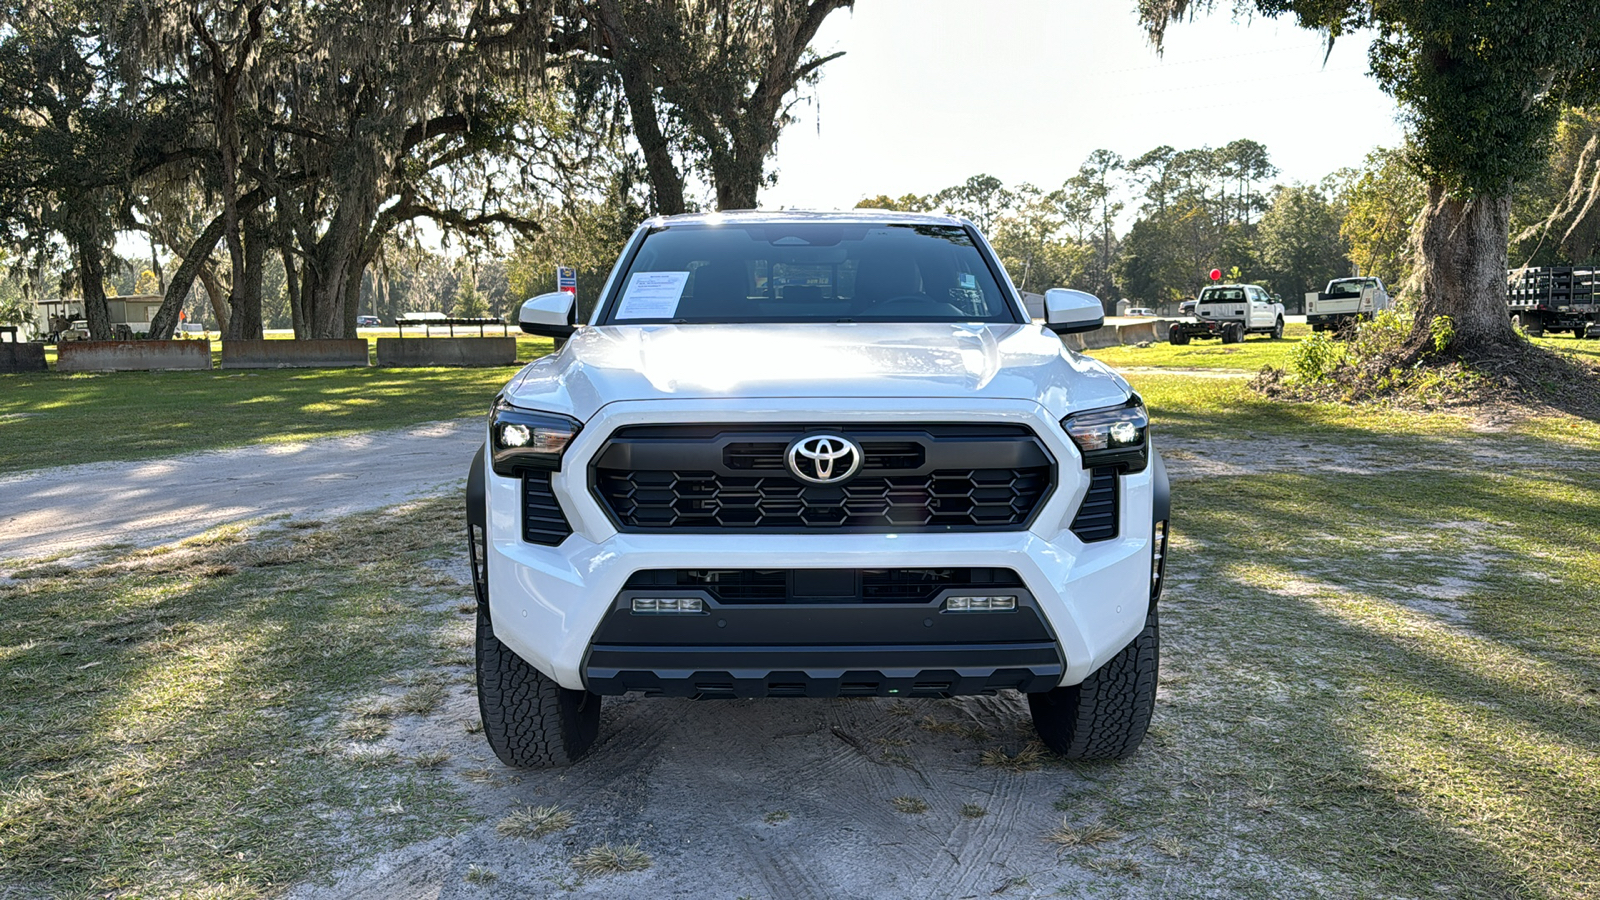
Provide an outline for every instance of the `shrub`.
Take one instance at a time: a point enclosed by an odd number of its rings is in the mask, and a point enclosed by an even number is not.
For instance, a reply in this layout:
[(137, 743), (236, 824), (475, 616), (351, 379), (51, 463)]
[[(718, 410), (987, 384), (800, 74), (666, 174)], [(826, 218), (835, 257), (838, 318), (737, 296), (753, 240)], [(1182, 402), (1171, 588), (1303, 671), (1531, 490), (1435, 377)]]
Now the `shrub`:
[(1344, 353), (1342, 346), (1325, 332), (1316, 332), (1302, 340), (1291, 351), (1289, 359), (1291, 368), (1300, 381), (1313, 383), (1325, 380), (1342, 361)]

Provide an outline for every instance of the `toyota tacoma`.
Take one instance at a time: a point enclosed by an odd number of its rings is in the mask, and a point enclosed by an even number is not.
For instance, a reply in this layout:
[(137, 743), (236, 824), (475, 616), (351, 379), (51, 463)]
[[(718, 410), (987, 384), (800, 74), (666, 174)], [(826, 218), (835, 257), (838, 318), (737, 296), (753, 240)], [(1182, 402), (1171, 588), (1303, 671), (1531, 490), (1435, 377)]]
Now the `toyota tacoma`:
[(1168, 483), (1141, 398), (1110, 368), (1066, 348), (1058, 335), (1101, 327), (1104, 309), (1094, 296), (1061, 288), (1046, 293), (1044, 323), (1033, 323), (992, 249), (969, 221), (952, 217), (854, 211), (847, 213), (725, 213), (648, 219), (629, 239), (586, 324), (577, 324), (573, 295), (556, 291), (527, 300), (518, 317), (524, 331), (565, 339), (559, 350), (524, 367), (495, 398), (467, 486), (468, 540), (477, 602), (477, 683), (484, 734), (500, 760), (518, 768), (567, 765), (596, 742), (602, 698), (630, 693), (687, 698), (848, 697), (928, 698), (1023, 691), (1042, 743), (1071, 758), (1121, 758), (1137, 750), (1153, 714), (1158, 666), (1158, 614), (1167, 541)]

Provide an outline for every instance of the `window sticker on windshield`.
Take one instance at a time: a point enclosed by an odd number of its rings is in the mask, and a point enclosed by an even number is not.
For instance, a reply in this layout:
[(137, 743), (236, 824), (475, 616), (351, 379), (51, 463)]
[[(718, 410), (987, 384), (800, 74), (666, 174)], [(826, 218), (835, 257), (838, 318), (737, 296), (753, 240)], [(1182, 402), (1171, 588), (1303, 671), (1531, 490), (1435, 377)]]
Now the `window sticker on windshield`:
[(672, 318), (676, 315), (678, 304), (690, 273), (686, 271), (664, 271), (660, 272), (639, 272), (632, 274), (616, 315), (616, 319), (649, 319)]

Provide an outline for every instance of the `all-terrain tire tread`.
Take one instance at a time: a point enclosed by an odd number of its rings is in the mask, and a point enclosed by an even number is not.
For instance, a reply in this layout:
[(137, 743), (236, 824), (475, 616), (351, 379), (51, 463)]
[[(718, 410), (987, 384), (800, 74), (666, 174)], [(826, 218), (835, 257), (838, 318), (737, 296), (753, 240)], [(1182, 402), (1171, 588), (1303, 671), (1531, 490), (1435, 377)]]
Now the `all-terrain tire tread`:
[(1121, 759), (1136, 752), (1148, 729), (1153, 713), (1159, 666), (1159, 626), (1157, 610), (1150, 609), (1144, 629), (1125, 648), (1089, 676), (1079, 685), (1028, 695), (1035, 725), (1043, 742), (1054, 751), (1070, 759)]
[(569, 765), (581, 757), (597, 737), (600, 697), (585, 692), (568, 690), (527, 663), (496, 638), (488, 612), (481, 607), (478, 612), (476, 650), (479, 706), (485, 736), (496, 755), (505, 765), (521, 768), (549, 768)]

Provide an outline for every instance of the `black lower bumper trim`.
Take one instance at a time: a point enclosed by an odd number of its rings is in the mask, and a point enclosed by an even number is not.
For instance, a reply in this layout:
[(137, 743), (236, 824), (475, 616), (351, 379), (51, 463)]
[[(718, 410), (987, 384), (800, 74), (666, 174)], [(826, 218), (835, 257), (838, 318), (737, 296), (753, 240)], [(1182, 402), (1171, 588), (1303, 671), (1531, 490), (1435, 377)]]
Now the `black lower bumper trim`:
[(880, 696), (947, 696), (990, 694), (1008, 688), (1031, 693), (1057, 687), (1063, 672), (1062, 660), (1054, 642), (981, 645), (800, 646), (722, 646), (714, 647), (593, 645), (584, 674), (588, 690), (605, 696), (636, 691), (662, 696), (717, 698)]

